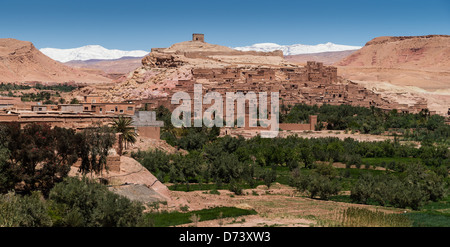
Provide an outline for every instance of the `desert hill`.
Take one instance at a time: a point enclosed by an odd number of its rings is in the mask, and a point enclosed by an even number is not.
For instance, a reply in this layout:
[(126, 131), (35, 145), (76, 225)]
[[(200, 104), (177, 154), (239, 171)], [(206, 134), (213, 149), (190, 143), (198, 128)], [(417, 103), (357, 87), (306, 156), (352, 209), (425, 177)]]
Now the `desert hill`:
[(377, 37), (366, 43), (364, 47), (345, 58), (335, 64), (338, 68), (338, 75), (356, 82), (391, 98), (394, 98), (405, 103), (419, 99), (425, 99), (428, 103), (429, 109), (442, 114), (446, 114), (450, 105), (450, 35), (428, 35), (425, 36)]
[(337, 63), (336, 65), (343, 66), (354, 66), (371, 67), (412, 69), (416, 69), (436, 71), (450, 71), (450, 35), (429, 35), (426, 36), (377, 37), (366, 43), (364, 47)]
[(219, 67), (234, 66), (259, 66), (263, 65), (272, 66), (283, 66), (289, 63), (285, 60), (284, 60), (282, 51), (263, 52), (253, 51), (241, 51), (228, 47), (205, 42), (191, 41), (186, 41), (174, 44), (168, 48), (154, 48), (151, 53), (146, 56), (142, 61), (144, 66), (154, 66), (156, 61), (162, 59), (161, 56), (167, 58), (167, 62), (171, 62), (179, 66), (182, 65), (190, 65), (194, 67), (215, 68)]
[(90, 83), (102, 83), (111, 82), (111, 79), (107, 78), (96, 71), (73, 68), (64, 65), (51, 59), (42, 53), (30, 42), (8, 38), (6, 39), (0, 39), (0, 81), (5, 82), (19, 82), (34, 81), (62, 83), (63, 82)]
[(266, 52), (250, 51), (240, 51), (224, 46), (197, 41), (184, 41), (173, 45), (167, 48), (152, 48), (150, 53), (142, 59), (141, 66), (118, 79), (116, 85), (111, 89), (106, 92), (101, 90), (95, 90), (94, 92), (104, 96), (106, 100), (115, 101), (122, 101), (125, 99), (163, 97), (167, 96), (167, 91), (173, 89), (179, 81), (188, 80), (193, 79), (192, 70), (194, 68), (217, 69), (229, 67), (238, 67), (253, 68), (291, 66), (295, 67), (296, 65), (285, 60), (281, 51)]

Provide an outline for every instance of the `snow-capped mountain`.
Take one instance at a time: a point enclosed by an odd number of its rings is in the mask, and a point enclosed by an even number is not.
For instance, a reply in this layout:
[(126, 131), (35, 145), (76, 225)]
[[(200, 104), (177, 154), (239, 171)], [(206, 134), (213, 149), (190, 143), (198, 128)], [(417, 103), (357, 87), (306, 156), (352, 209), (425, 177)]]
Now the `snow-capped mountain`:
[(234, 47), (234, 49), (244, 51), (257, 51), (268, 52), (276, 50), (282, 50), (285, 56), (291, 55), (306, 54), (326, 52), (339, 51), (352, 50), (356, 50), (361, 48), (360, 46), (356, 46), (340, 45), (329, 42), (325, 44), (311, 45), (296, 44), (292, 45), (279, 45), (275, 43), (262, 43), (254, 44), (250, 46), (238, 47)]
[(44, 48), (39, 50), (46, 55), (54, 60), (61, 62), (65, 62), (77, 60), (80, 61), (84, 61), (94, 59), (100, 59), (104, 60), (117, 59), (124, 57), (142, 57), (148, 54), (149, 52), (141, 50), (125, 51), (114, 49), (107, 49), (99, 45), (89, 45), (81, 47), (70, 49)]

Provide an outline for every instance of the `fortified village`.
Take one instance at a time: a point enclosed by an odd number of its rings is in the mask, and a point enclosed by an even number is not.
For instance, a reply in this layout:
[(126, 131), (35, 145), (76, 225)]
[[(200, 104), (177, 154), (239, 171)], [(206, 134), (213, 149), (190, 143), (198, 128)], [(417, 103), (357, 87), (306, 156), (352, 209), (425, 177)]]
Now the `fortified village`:
[[(135, 119), (137, 133), (141, 135), (158, 139), (162, 122), (156, 120), (155, 112), (138, 111), (138, 109), (155, 109), (161, 105), (171, 110), (178, 106), (170, 103), (173, 93), (182, 91), (189, 93), (194, 101), (193, 92), (194, 84), (202, 84), (203, 94), (213, 91), (219, 93), (225, 97), (226, 93), (267, 92), (269, 97), (271, 92), (279, 92), (279, 104), (287, 109), (296, 104), (320, 105), (325, 104), (337, 105), (344, 104), (367, 107), (373, 106), (386, 110), (396, 109), (402, 112), (416, 113), (428, 107), (425, 101), (411, 105), (392, 102), (373, 92), (353, 82), (337, 76), (337, 67), (325, 66), (321, 62), (308, 61), (304, 67), (284, 60), (282, 51), (264, 52), (240, 51), (227, 47), (206, 43), (204, 34), (192, 34), (192, 40), (175, 44), (168, 48), (153, 48), (149, 54), (142, 59), (142, 66), (121, 79), (112, 89), (99, 86), (89, 90), (80, 89), (76, 96), (82, 103), (76, 104), (42, 105), (42, 102), (26, 103), (11, 97), (0, 97), (0, 122), (18, 122), (22, 124), (33, 122), (44, 122), (54, 126), (73, 128), (78, 130), (89, 127), (96, 122), (110, 122), (112, 118), (122, 115)], [(308, 124), (280, 124), (282, 130), (313, 130), (318, 117), (312, 115)], [(203, 111), (211, 106), (203, 104)]]
[[(320, 105), (325, 104), (337, 105), (344, 104), (367, 107), (374, 106), (387, 111), (394, 109), (403, 112), (417, 113), (428, 107), (426, 102), (419, 102), (412, 105), (402, 104), (388, 100), (381, 95), (373, 92), (356, 83), (337, 76), (337, 68), (332, 66), (324, 66), (321, 62), (308, 61), (304, 67), (284, 60), (282, 51), (265, 52), (239, 51), (227, 47), (206, 43), (204, 34), (193, 34), (192, 40), (175, 44), (168, 48), (153, 48), (150, 54), (143, 58), (141, 67), (132, 72), (111, 90), (98, 92), (111, 101), (128, 101), (133, 102), (139, 107), (146, 107), (146, 109), (154, 109), (161, 105), (171, 110), (179, 106), (171, 104), (173, 94), (180, 91), (189, 93), (194, 101), (193, 89), (195, 84), (202, 84), (203, 94), (210, 92), (219, 92), (224, 98), (226, 93), (266, 92), (270, 97), (270, 92), (278, 92), (280, 99), (279, 105), (288, 109), (296, 104)], [(314, 130), (314, 124), (281, 124), (280, 128), (284, 130)], [(212, 105), (203, 104), (203, 111)]]

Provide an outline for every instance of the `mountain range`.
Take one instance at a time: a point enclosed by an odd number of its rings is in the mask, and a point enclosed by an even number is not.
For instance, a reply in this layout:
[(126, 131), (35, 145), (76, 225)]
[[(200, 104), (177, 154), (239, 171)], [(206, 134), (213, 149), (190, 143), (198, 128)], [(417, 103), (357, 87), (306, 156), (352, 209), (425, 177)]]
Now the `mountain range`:
[(309, 45), (298, 44), (288, 45), (281, 45), (274, 43), (259, 43), (248, 46), (240, 47), (234, 47), (234, 49), (244, 51), (257, 51), (268, 52), (276, 50), (282, 50), (285, 57), (286, 56), (302, 54), (307, 54), (329, 52), (342, 51), (353, 50), (357, 50), (361, 48), (360, 46), (356, 46), (340, 45), (329, 42), (325, 44)]
[(119, 59), (123, 57), (143, 57), (150, 52), (139, 50), (126, 51), (114, 49), (108, 49), (103, 47), (99, 45), (88, 45), (83, 47), (68, 49), (48, 48), (44, 48), (40, 49), (41, 52), (54, 60), (65, 63), (71, 61), (85, 61), (94, 59), (105, 60)]
[[(54, 60), (65, 63), (71, 61), (105, 60), (113, 60), (125, 57), (132, 57), (141, 58), (148, 54), (148, 51), (138, 50), (126, 51), (114, 49), (108, 49), (98, 45), (89, 45), (81, 47), (68, 49), (46, 48), (39, 49), (41, 52)], [(341, 51), (356, 50), (362, 47), (356, 46), (338, 45), (329, 42), (325, 44), (311, 45), (296, 44), (292, 45), (280, 45), (273, 43), (260, 43), (242, 47), (234, 47), (234, 49), (244, 51), (257, 51), (268, 52), (276, 50), (282, 50), (285, 56), (303, 54), (310, 54), (317, 53)]]

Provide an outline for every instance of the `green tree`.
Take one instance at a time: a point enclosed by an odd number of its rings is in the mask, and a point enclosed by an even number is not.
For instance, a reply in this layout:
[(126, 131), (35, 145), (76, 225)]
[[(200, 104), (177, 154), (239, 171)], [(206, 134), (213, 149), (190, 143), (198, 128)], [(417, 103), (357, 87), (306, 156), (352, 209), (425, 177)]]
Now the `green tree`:
[(301, 192), (305, 192), (312, 198), (318, 197), (326, 201), (330, 196), (339, 194), (340, 189), (340, 185), (336, 179), (331, 179), (327, 176), (321, 175), (319, 173), (313, 172), (310, 174), (303, 174), (297, 171), (298, 172), (293, 172), (291, 179), (291, 185)]
[(75, 98), (72, 98), (71, 102), (70, 100), (70, 104), (80, 104), (79, 100)]
[(91, 128), (83, 130), (82, 132), (77, 134), (77, 142), (78, 154), (81, 159), (81, 164), (79, 170), (82, 174), (84, 174), (95, 172), (96, 174), (100, 174), (103, 170), (103, 169), (107, 169), (107, 158), (109, 150), (115, 143), (115, 137), (114, 133), (110, 128), (106, 126), (102, 126), (98, 125), (98, 126)]
[(70, 166), (77, 160), (77, 143), (74, 131), (56, 127), (52, 129), (49, 125), (41, 124), (32, 124), (26, 125), (23, 129), (17, 124), (4, 125), (1, 129), (2, 135), (8, 136), (8, 138), (2, 138), (6, 142), (2, 145), (9, 150), (3, 149), (3, 156), (8, 156), (3, 158), (0, 170), (5, 176), (3, 182), (4, 189), (10, 187), (12, 183), (22, 183), (19, 189), (28, 195), (31, 191), (40, 190), (46, 196), (51, 188), (65, 177), (70, 169)]
[(109, 191), (107, 187), (86, 178), (81, 179), (69, 177), (62, 182), (56, 185), (52, 190), (49, 197), (55, 204), (53, 206), (53, 218), (58, 219), (57, 226), (73, 226), (96, 227), (126, 227), (139, 225), (142, 221), (143, 206), (137, 202), (132, 202), (128, 199)]

